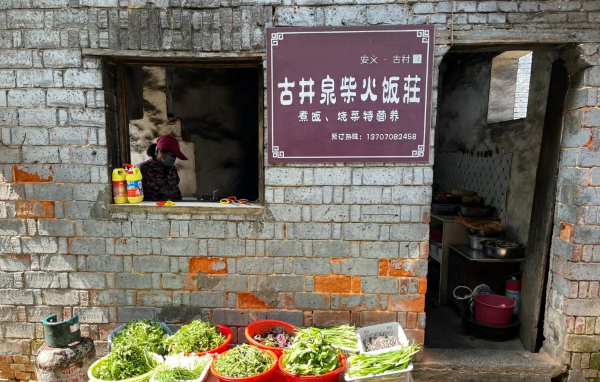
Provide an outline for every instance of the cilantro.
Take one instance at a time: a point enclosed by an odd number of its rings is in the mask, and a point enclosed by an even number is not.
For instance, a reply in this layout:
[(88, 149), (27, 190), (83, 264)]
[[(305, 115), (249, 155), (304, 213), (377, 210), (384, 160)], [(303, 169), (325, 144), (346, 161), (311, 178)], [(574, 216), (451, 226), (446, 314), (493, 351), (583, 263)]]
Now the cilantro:
[(214, 366), (216, 371), (224, 376), (229, 377), (238, 378), (249, 377), (261, 374), (268, 370), (275, 362), (266, 352), (256, 347), (245, 344), (236, 347), (219, 356), (214, 362)]
[(172, 336), (168, 337), (165, 341), (166, 346), (170, 349), (171, 354), (182, 352), (188, 354), (208, 351), (216, 348), (225, 343), (225, 337), (220, 333), (218, 327), (213, 323), (196, 320), (191, 323), (182, 327)]

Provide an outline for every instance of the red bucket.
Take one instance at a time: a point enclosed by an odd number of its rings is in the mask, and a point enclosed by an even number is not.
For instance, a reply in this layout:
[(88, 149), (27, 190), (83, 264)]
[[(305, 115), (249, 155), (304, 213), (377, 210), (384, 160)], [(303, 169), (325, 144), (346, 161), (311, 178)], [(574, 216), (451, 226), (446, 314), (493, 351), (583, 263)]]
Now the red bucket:
[(276, 320), (258, 320), (248, 325), (245, 331), (245, 335), (250, 344), (257, 347), (261, 349), (268, 350), (274, 352), (278, 357), (281, 356), (282, 352), (284, 348), (266, 346), (257, 341), (252, 338), (258, 334), (262, 335), (265, 331), (270, 330), (276, 327), (281, 327), (288, 333), (292, 334), (296, 332), (296, 327), (288, 323), (282, 321)]
[(340, 353), (339, 357), (340, 363), (340, 367), (328, 373), (316, 376), (314, 375), (298, 375), (292, 374), (285, 370), (283, 363), (283, 357), (280, 357), (278, 363), (280, 372), (286, 376), (287, 382), (337, 382), (341, 373), (346, 367), (346, 357)]
[(278, 356), (272, 352), (268, 350), (263, 350), (269, 355), (274, 362), (272, 366), (267, 370), (261, 374), (249, 377), (237, 378), (224, 376), (217, 372), (214, 366), (214, 361), (210, 367), (211, 373), (221, 382), (271, 382), (273, 374), (277, 368), (277, 362)]
[(505, 326), (510, 324), (515, 304), (515, 301), (507, 297), (497, 295), (481, 294), (475, 296), (475, 321), (481, 324), (491, 326)]

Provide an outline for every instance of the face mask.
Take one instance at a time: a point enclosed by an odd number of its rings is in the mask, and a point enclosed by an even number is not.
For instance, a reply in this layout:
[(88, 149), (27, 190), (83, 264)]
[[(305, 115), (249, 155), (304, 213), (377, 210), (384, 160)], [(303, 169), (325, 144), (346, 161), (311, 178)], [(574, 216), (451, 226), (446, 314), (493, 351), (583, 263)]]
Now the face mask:
[(168, 167), (169, 167), (173, 166), (176, 160), (176, 158), (170, 156), (165, 159), (161, 159), (162, 164)]

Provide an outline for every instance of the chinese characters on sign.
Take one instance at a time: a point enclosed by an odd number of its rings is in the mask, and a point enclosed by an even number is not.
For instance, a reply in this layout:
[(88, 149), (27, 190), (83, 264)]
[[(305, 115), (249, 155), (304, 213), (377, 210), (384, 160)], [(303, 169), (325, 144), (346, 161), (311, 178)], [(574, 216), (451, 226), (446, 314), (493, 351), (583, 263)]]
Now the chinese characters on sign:
[(429, 160), (429, 138), (433, 57), (433, 28), (428, 26), (336, 28), (269, 28), (267, 73), (268, 77), (269, 146), (271, 162), (364, 162), (368, 161), (387, 162), (425, 162)]

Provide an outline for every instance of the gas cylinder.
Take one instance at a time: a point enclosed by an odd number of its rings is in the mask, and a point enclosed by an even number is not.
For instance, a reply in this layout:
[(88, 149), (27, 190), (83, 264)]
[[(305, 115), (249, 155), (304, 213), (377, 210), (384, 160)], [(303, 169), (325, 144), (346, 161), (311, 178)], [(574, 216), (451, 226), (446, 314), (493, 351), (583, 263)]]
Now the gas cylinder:
[(127, 182), (127, 194), (129, 203), (139, 203), (143, 201), (143, 188), (142, 175), (139, 168), (134, 167), (130, 164), (125, 164), (123, 165), (127, 172), (126, 180)]
[(506, 292), (505, 296), (514, 300), (516, 303), (513, 309), (513, 314), (518, 314), (519, 312), (521, 284), (521, 280), (517, 280), (515, 276), (510, 279), (507, 279), (505, 285)]
[(127, 172), (122, 168), (115, 168), (112, 173), (113, 196), (115, 204), (123, 204), (128, 202), (127, 191), (127, 180), (126, 182)]
[(36, 355), (35, 365), (37, 378), (38, 382), (88, 382), (87, 372), (89, 368), (95, 360), (96, 354), (94, 343), (90, 338), (82, 338), (80, 332), (78, 315), (72, 318), (61, 322), (57, 322), (57, 315), (52, 315), (45, 318), (43, 322), (45, 342)]

